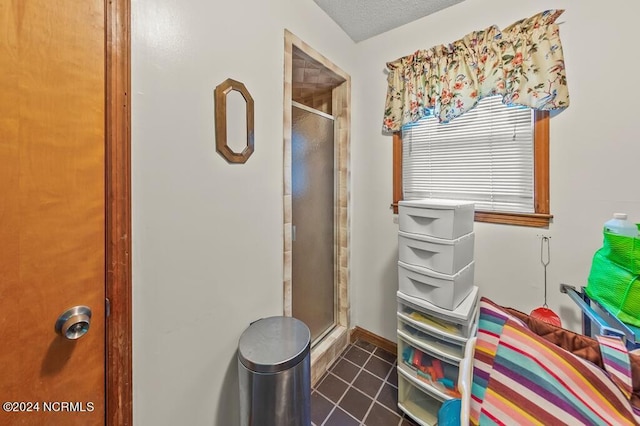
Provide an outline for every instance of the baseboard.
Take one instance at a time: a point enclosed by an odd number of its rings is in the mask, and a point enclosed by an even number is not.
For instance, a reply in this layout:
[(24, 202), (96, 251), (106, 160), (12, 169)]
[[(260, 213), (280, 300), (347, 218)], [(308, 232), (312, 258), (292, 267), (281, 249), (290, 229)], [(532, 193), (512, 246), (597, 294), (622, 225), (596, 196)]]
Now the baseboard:
[(375, 345), (389, 352), (393, 353), (397, 353), (397, 344), (360, 327), (356, 326), (351, 330), (350, 335), (350, 343), (354, 342), (359, 339), (366, 341)]

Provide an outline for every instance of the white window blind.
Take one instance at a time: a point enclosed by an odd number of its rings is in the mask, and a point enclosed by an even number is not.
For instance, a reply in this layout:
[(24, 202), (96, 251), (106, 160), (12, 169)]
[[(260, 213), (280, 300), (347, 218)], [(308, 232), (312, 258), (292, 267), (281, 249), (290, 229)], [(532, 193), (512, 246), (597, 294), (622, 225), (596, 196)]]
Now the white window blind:
[(422, 198), (441, 198), (474, 201), (478, 211), (534, 213), (534, 112), (526, 107), (502, 105), (500, 95), (482, 99), (475, 108), (446, 124), (439, 123), (436, 118), (428, 117), (413, 124), (404, 126), (402, 130), (403, 160), (403, 197), (407, 200)]

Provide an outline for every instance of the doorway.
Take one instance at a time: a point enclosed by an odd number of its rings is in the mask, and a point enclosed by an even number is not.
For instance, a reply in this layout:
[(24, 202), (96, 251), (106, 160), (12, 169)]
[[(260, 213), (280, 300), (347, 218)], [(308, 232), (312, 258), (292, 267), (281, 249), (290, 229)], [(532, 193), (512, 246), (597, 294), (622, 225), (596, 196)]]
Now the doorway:
[[(284, 256), (284, 314), (288, 316), (313, 315), (311, 307), (297, 307), (294, 295), (298, 283), (293, 283), (300, 275), (296, 270), (296, 250), (299, 234), (294, 204), (294, 186), (297, 182), (291, 177), (295, 172), (293, 134), (294, 110), (306, 109), (308, 113), (318, 116), (326, 115), (333, 117), (333, 183), (333, 202), (326, 202), (325, 216), (333, 216), (335, 222), (323, 232), (333, 237), (328, 244), (334, 246), (325, 253), (332, 253), (331, 267), (328, 274), (333, 276), (334, 287), (325, 293), (327, 307), (333, 295), (333, 313), (323, 308), (321, 325), (311, 332), (316, 337), (311, 353), (312, 383), (317, 380), (348, 344), (349, 309), (349, 171), (350, 115), (350, 76), (318, 52), (285, 29), (284, 125)], [(320, 241), (312, 236), (311, 253)], [(313, 286), (317, 280), (310, 280), (307, 285)], [(313, 330), (317, 327), (309, 324)]]

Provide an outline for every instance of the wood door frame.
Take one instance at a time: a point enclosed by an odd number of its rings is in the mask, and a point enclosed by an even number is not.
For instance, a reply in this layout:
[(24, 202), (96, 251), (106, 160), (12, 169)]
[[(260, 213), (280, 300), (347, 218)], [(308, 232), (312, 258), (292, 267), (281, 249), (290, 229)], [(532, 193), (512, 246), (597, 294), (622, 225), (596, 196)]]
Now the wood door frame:
[(105, 393), (106, 403), (105, 424), (126, 426), (133, 424), (132, 383), (132, 332), (131, 239), (131, 176), (130, 89), (131, 83), (130, 60), (131, 42), (130, 35), (131, 23), (130, 0), (105, 0), (106, 14), (106, 126), (105, 130), (106, 180), (106, 296), (110, 302), (110, 311), (106, 320), (106, 370)]

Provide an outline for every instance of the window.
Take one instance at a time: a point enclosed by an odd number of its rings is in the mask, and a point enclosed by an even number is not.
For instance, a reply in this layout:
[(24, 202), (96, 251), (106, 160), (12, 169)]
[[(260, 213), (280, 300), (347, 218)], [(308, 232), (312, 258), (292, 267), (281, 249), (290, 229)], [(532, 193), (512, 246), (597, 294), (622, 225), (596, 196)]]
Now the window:
[(476, 201), (476, 221), (542, 227), (547, 226), (552, 217), (549, 213), (548, 113), (536, 111), (521, 107), (508, 107), (503, 105), (500, 97), (484, 98), (477, 107), (447, 124), (440, 124), (433, 116), (404, 127), (402, 132), (394, 133), (394, 211), (397, 212), (397, 202), (402, 199), (431, 198), (450, 198)]

